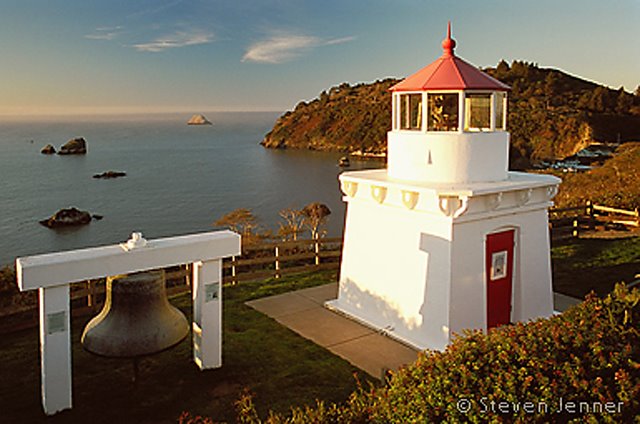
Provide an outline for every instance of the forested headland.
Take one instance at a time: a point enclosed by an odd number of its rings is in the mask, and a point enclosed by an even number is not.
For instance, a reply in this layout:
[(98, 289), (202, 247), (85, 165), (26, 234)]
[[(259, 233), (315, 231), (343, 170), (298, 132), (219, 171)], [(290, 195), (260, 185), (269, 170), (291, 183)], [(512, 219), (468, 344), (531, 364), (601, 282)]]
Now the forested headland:
[[(508, 129), (511, 135), (510, 165), (512, 169), (525, 169), (542, 160), (562, 159), (573, 154), (594, 142), (620, 142), (640, 140), (640, 85), (634, 93), (609, 88), (554, 69), (541, 68), (534, 64), (516, 60), (510, 64), (502, 60), (495, 68), (483, 69), (487, 73), (511, 86), (509, 97)], [(355, 154), (380, 154), (386, 152), (386, 133), (390, 130), (391, 116), (391, 98), (388, 89), (400, 80), (390, 78), (370, 83), (350, 84), (344, 83), (322, 92), (319, 97), (309, 102), (301, 102), (280, 117), (261, 143), (264, 147), (336, 151)]]

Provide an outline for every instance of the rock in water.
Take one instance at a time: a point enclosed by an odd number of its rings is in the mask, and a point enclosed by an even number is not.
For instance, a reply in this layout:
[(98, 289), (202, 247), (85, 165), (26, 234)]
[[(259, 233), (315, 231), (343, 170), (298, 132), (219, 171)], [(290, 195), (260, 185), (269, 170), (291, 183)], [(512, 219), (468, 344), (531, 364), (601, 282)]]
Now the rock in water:
[(56, 153), (56, 151), (53, 145), (49, 144), (46, 145), (46, 146), (42, 148), (41, 153), (44, 154), (50, 155)]
[(61, 147), (58, 153), (59, 155), (82, 154), (87, 154), (87, 148), (85, 138), (79, 137), (70, 140)]
[(213, 124), (204, 117), (204, 116), (200, 114), (196, 114), (191, 117), (187, 123), (189, 125), (211, 125)]
[(100, 179), (110, 179), (115, 178), (122, 177), (126, 176), (126, 172), (118, 171), (107, 171), (100, 174), (95, 174), (94, 173), (93, 178)]
[(90, 223), (92, 218), (89, 212), (79, 210), (74, 207), (66, 209), (61, 209), (49, 218), (38, 222), (43, 225), (49, 228), (55, 228), (69, 226), (84, 225)]

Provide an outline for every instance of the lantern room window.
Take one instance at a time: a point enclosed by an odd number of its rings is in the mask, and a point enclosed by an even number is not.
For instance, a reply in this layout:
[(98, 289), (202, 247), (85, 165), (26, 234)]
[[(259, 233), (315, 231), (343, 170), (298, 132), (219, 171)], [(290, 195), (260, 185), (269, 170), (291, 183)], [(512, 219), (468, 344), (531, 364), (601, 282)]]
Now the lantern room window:
[(405, 130), (421, 130), (422, 126), (422, 94), (404, 94), (400, 96), (400, 129)]
[(435, 94), (429, 93), (427, 97), (428, 99), (428, 110), (427, 131), (458, 131), (458, 100), (459, 96), (457, 93)]
[(491, 94), (466, 94), (465, 99), (465, 123), (464, 127), (465, 131), (491, 131), (491, 109), (492, 98)]
[(506, 101), (507, 97), (505, 92), (501, 92), (494, 93), (495, 103), (495, 111), (496, 109), (495, 116), (496, 116), (495, 121), (495, 129), (498, 130), (502, 130), (502, 131), (506, 130), (506, 117), (505, 113), (506, 109)]

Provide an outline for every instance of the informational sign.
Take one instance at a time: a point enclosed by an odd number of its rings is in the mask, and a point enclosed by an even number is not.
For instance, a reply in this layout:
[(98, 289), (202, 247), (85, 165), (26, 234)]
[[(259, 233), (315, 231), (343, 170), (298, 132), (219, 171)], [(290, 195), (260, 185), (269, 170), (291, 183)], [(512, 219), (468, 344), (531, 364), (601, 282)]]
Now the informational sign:
[(67, 316), (66, 311), (60, 311), (62, 312), (53, 313), (46, 315), (46, 331), (49, 336), (55, 333), (63, 332), (67, 330)]
[(205, 302), (208, 302), (219, 299), (218, 298), (219, 283), (211, 283), (209, 284), (205, 284)]
[(491, 277), (491, 281), (495, 280), (500, 279), (505, 277), (507, 272), (507, 265), (508, 253), (505, 249), (504, 251), (496, 252), (492, 254)]

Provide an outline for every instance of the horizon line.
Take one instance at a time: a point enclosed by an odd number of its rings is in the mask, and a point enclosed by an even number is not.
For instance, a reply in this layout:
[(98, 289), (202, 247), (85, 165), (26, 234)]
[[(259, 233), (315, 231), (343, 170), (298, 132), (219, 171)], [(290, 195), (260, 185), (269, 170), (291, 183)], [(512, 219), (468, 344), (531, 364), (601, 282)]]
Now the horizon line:
[(290, 108), (273, 107), (255, 108), (248, 107), (226, 108), (204, 107), (206, 108), (168, 108), (158, 109), (132, 108), (114, 109), (116, 108), (84, 108), (65, 110), (65, 111), (40, 109), (25, 111), (0, 111), (0, 118), (30, 118), (88, 116), (106, 116), (129, 115), (179, 114), (199, 114), (229, 112), (284, 112)]

